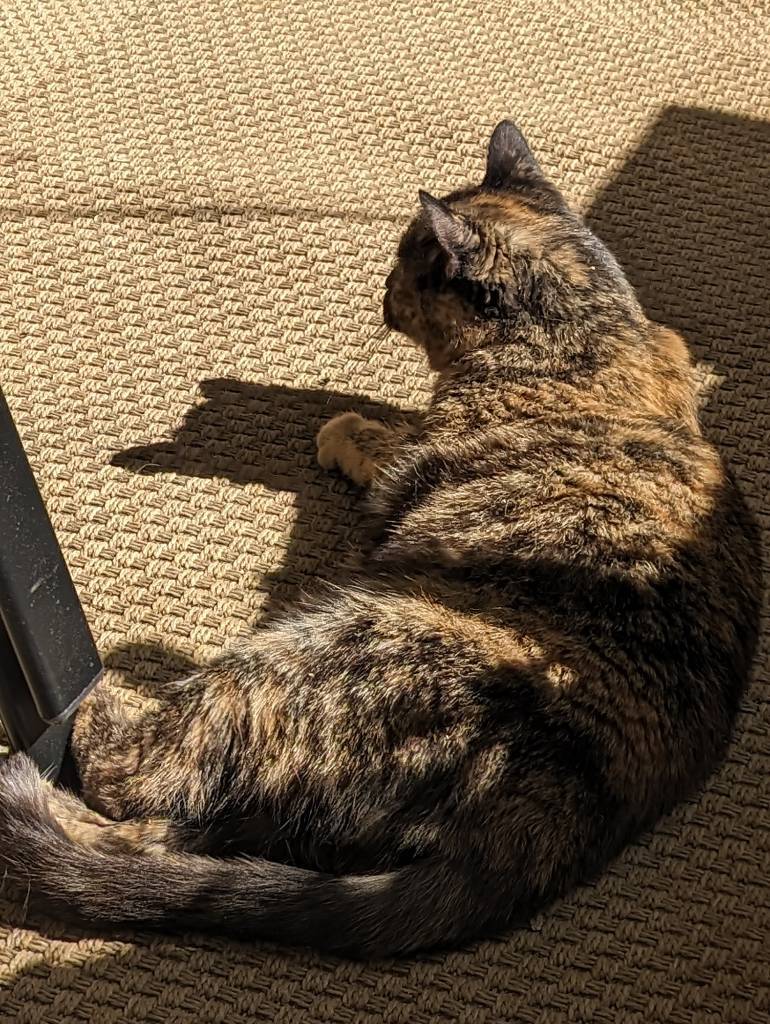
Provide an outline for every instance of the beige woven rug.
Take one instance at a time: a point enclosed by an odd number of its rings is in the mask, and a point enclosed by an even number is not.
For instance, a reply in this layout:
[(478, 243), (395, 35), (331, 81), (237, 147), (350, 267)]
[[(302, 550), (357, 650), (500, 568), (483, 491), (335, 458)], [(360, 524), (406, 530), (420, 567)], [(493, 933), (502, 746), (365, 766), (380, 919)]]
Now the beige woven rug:
[[(441, 192), (480, 174), (487, 132), (505, 114), (518, 119), (548, 169), (621, 255), (652, 314), (684, 331), (708, 366), (707, 427), (732, 461), (755, 512), (770, 527), (770, 238), (770, 8), (758, 2), (472, 2), (313, 0), (2, 0), (0, 18), (0, 374), (113, 682), (156, 680), (210, 654), (321, 571), (351, 542), (357, 519), (352, 492), (314, 468), (312, 436), (324, 415), (362, 401), (409, 406), (424, 400), (429, 380), (415, 351), (375, 340), (382, 283), (398, 233), (422, 186)], [(404, 1022), (594, 1022), (732, 1024), (767, 1021), (770, 1013), (770, 687), (766, 644), (730, 760), (704, 793), (621, 858), (609, 873), (505, 940), (418, 961), (366, 966), (207, 938), (123, 934), (105, 941), (25, 915), (23, 907), (0, 902), (0, 1022), (71, 1022)]]

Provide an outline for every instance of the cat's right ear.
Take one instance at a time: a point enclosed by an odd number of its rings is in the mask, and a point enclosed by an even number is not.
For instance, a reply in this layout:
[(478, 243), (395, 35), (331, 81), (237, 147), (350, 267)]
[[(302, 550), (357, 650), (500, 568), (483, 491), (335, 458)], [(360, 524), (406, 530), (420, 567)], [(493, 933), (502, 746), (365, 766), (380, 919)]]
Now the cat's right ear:
[(451, 209), (448, 204), (420, 189), (419, 200), (432, 230), (438, 242), (448, 259), (447, 271), (450, 276), (454, 276), (471, 258), (479, 249), (481, 242), (480, 236), (469, 220), (461, 214)]

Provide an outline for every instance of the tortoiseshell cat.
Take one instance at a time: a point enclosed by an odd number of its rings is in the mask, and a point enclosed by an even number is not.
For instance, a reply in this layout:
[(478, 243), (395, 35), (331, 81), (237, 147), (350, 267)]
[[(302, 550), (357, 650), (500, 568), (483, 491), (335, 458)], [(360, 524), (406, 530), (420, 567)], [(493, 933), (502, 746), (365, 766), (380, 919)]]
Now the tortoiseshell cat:
[(607, 862), (619, 848), (702, 782), (725, 748), (747, 676), (756, 630), (759, 558), (738, 494), (698, 425), (693, 372), (680, 336), (647, 320), (616, 261), (548, 182), (514, 124), (504, 121), (492, 135), (483, 184), (438, 200), (421, 193), (422, 211), (402, 239), (383, 305), (386, 323), (422, 346), (439, 377), (422, 426), (412, 435), (350, 413), (332, 419), (318, 435), (319, 461), (368, 487), (382, 529), (361, 570), (310, 606), (256, 631), (191, 678), (162, 689), (163, 710), (128, 720), (106, 688), (96, 692), (81, 712), (74, 743), (90, 811), (79, 800), (46, 784), (25, 757), (13, 757), (0, 774), (0, 864), (42, 904), (67, 917), (98, 922), (209, 928), (368, 957), (457, 942), (516, 922)]

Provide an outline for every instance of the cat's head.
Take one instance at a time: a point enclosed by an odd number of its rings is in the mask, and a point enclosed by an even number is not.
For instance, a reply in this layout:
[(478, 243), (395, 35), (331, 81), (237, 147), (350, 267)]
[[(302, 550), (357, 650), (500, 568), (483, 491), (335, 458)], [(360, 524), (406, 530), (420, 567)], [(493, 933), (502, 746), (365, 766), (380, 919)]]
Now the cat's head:
[(606, 289), (630, 291), (614, 259), (570, 209), (557, 189), (547, 180), (520, 131), (511, 121), (502, 121), (493, 132), (488, 148), (486, 172), (481, 184), (438, 199), (420, 191), (421, 211), (401, 238), (396, 265), (387, 280), (384, 307), (385, 322), (423, 346), (433, 367), (441, 370), (470, 347), (483, 342), (485, 336), (501, 337), (500, 326), (507, 321), (540, 325), (562, 322), (574, 314), (573, 305)]

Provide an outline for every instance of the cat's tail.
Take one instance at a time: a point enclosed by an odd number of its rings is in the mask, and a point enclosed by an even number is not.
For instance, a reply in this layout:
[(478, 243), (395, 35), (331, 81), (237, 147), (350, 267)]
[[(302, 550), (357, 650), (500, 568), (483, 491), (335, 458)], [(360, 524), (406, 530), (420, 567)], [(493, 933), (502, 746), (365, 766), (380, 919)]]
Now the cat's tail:
[(67, 920), (105, 925), (132, 924), (170, 929), (179, 928), (207, 929), (365, 958), (399, 954), (456, 941), (488, 924), (501, 894), (482, 893), (478, 883), (445, 861), (427, 861), (378, 875), (332, 876), (255, 858), (221, 859), (157, 848), (141, 853), (99, 841), (99, 827), (79, 825), (78, 806), (86, 822), (90, 813), (83, 804), (44, 781), (28, 757), (15, 755), (0, 768), (0, 870), (27, 893), (30, 903)]

